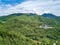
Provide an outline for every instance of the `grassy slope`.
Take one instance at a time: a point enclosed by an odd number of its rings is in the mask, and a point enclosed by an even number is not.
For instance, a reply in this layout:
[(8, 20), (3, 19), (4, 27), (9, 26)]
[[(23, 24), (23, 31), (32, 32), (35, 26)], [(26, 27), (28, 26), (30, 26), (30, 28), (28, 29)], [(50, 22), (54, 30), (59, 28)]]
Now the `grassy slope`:
[[(56, 41), (58, 41), (57, 45), (60, 45), (60, 22), (59, 24), (60, 20), (59, 22), (58, 19), (51, 19), (40, 16), (34, 15), (36, 16), (30, 16), (26, 15), (16, 16), (17, 15), (14, 16), (10, 15), (12, 16), (8, 16), (2, 20), (0, 20), (0, 45), (46, 45), (44, 44), (48, 45), (46, 44), (51, 45)], [(42, 29), (38, 26), (42, 25), (45, 24), (46, 24), (55, 28), (49, 29)], [(4, 21), (4, 19), (5, 19), (5, 20)]]

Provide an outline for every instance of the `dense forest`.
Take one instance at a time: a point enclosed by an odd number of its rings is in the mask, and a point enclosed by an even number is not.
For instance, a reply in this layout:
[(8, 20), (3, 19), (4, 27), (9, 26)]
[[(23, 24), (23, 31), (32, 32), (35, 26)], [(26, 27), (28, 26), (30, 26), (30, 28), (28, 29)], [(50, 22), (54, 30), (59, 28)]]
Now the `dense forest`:
[(60, 45), (60, 17), (53, 16), (55, 17), (53, 18), (54, 17), (50, 18), (42, 15), (30, 14), (26, 14), (16, 13), (18, 14), (13, 14), (6, 16), (1, 16), (0, 19), (0, 45)]

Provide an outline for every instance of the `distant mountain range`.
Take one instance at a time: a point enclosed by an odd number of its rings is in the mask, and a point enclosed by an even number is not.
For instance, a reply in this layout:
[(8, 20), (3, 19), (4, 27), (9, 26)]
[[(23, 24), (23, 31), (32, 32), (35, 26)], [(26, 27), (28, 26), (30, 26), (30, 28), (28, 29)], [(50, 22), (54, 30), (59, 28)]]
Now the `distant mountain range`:
[[(43, 13), (42, 16), (48, 18), (55, 18), (60, 17), (60, 16), (57, 16), (51, 13)], [(9, 15), (14, 15), (18, 16), (23, 15), (28, 15), (33, 16), (38, 14), (32, 13), (13, 13), (15, 14), (11, 14)]]
[(9, 15), (14, 15), (18, 16), (23, 15), (28, 15), (33, 16), (37, 14), (34, 13), (13, 13), (15, 14), (11, 14)]

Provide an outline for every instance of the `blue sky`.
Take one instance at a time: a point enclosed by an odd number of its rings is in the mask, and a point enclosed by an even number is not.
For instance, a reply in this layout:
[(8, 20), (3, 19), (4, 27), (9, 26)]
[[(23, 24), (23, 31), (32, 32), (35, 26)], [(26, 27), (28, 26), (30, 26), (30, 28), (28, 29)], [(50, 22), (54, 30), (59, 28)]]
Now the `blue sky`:
[(14, 13), (35, 13), (40, 15), (44, 13), (52, 13), (58, 16), (60, 16), (60, 0), (0, 0), (0, 16), (7, 15)]
[(0, 0), (1, 2), (1, 3), (5, 4), (9, 4), (14, 5), (17, 3), (18, 4), (26, 0)]

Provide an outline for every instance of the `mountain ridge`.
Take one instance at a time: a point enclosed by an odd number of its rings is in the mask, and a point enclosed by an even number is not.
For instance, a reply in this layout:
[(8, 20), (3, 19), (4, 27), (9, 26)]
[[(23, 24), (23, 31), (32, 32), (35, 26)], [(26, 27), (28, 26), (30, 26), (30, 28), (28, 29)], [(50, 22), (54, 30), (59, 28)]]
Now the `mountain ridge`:
[(57, 18), (57, 16), (51, 13), (45, 13), (41, 15), (47, 18)]

